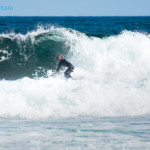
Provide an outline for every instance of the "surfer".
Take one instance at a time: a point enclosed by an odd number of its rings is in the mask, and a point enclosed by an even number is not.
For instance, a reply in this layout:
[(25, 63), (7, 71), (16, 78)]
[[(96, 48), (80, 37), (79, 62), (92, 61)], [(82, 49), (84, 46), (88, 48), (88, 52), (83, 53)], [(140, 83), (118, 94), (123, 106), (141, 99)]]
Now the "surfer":
[(74, 66), (69, 62), (65, 59), (63, 59), (61, 54), (60, 53), (57, 57), (57, 59), (61, 62), (59, 62), (57, 70), (56, 75), (57, 73), (58, 72), (61, 65), (63, 65), (67, 67), (69, 68), (64, 72), (64, 76), (68, 79), (68, 78), (72, 78), (70, 75), (70, 73), (74, 71)]

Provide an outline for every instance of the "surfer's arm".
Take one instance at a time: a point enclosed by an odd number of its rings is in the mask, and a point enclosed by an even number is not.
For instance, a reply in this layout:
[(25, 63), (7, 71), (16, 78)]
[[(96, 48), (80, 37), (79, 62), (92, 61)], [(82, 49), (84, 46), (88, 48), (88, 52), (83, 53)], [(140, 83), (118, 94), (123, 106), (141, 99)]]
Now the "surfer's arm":
[(60, 62), (58, 65), (58, 67), (56, 73), (57, 74), (59, 70), (60, 66)]

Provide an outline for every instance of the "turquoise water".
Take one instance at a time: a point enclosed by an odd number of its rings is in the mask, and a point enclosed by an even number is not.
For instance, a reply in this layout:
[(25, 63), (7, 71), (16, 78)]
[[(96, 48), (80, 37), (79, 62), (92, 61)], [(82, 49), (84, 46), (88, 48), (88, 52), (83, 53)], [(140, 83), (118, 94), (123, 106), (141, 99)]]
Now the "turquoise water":
[(139, 150), (144, 149), (150, 149), (150, 117), (120, 117), (108, 118), (86, 117), (81, 117), (74, 119), (61, 119), (57, 120), (53, 119), (33, 120), (27, 120), (5, 119), (0, 119), (0, 135), (1, 139), (0, 144), (0, 149), (39, 149), (43, 150), (50, 149), (117, 149), (121, 149), (128, 150), (135, 149)]
[[(87, 149), (91, 150), (96, 149), (110, 149), (137, 150), (150, 149), (150, 47), (150, 17), (0, 17), (0, 140), (0, 149), (34, 149), (42, 150), (53, 149), (55, 150), (60, 149)], [(64, 79), (64, 71), (67, 69), (62, 67), (59, 74), (55, 75), (58, 62), (56, 58), (57, 54), (60, 54), (74, 65), (75, 69), (71, 76), (78, 80)]]

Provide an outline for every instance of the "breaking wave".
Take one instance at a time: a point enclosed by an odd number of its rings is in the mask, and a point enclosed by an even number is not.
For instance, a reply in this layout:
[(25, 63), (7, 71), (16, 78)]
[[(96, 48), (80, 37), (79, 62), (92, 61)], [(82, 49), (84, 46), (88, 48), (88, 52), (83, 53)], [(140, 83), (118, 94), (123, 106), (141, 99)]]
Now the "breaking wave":
[[(89, 116), (108, 117), (150, 115), (150, 66), (150, 36), (142, 33), (136, 32), (124, 31), (119, 35), (101, 38), (93, 37), (89, 37), (84, 34), (72, 29), (51, 27), (47, 28), (41, 26), (35, 31), (30, 32), (25, 35), (12, 33), (0, 35), (0, 61), (1, 71), (0, 73), (1, 79), (6, 79), (0, 81), (0, 118), (25, 118), (29, 119), (46, 118), (50, 117), (55, 118)], [(66, 81), (63, 76), (63, 69), (58, 76), (54, 75), (57, 64), (56, 56), (59, 52), (75, 66), (75, 70), (72, 76), (78, 80), (70, 80)]]

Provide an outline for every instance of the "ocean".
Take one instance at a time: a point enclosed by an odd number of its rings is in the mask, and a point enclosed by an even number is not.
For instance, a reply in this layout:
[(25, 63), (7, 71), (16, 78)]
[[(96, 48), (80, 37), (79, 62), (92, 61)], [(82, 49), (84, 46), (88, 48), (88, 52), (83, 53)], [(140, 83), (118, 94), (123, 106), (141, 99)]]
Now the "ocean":
[[(63, 149), (74, 150), (95, 150), (99, 149), (106, 150), (150, 150), (150, 51), (150, 17), (0, 17), (0, 140), (0, 149), (18, 150), (19, 149), (24, 150), (28, 149), (35, 150), (59, 150)], [(59, 74), (55, 75), (58, 64), (57, 55), (61, 53), (63, 57), (73, 64), (75, 68), (71, 76), (77, 80), (65, 79), (64, 75), (65, 67), (61, 67)]]

